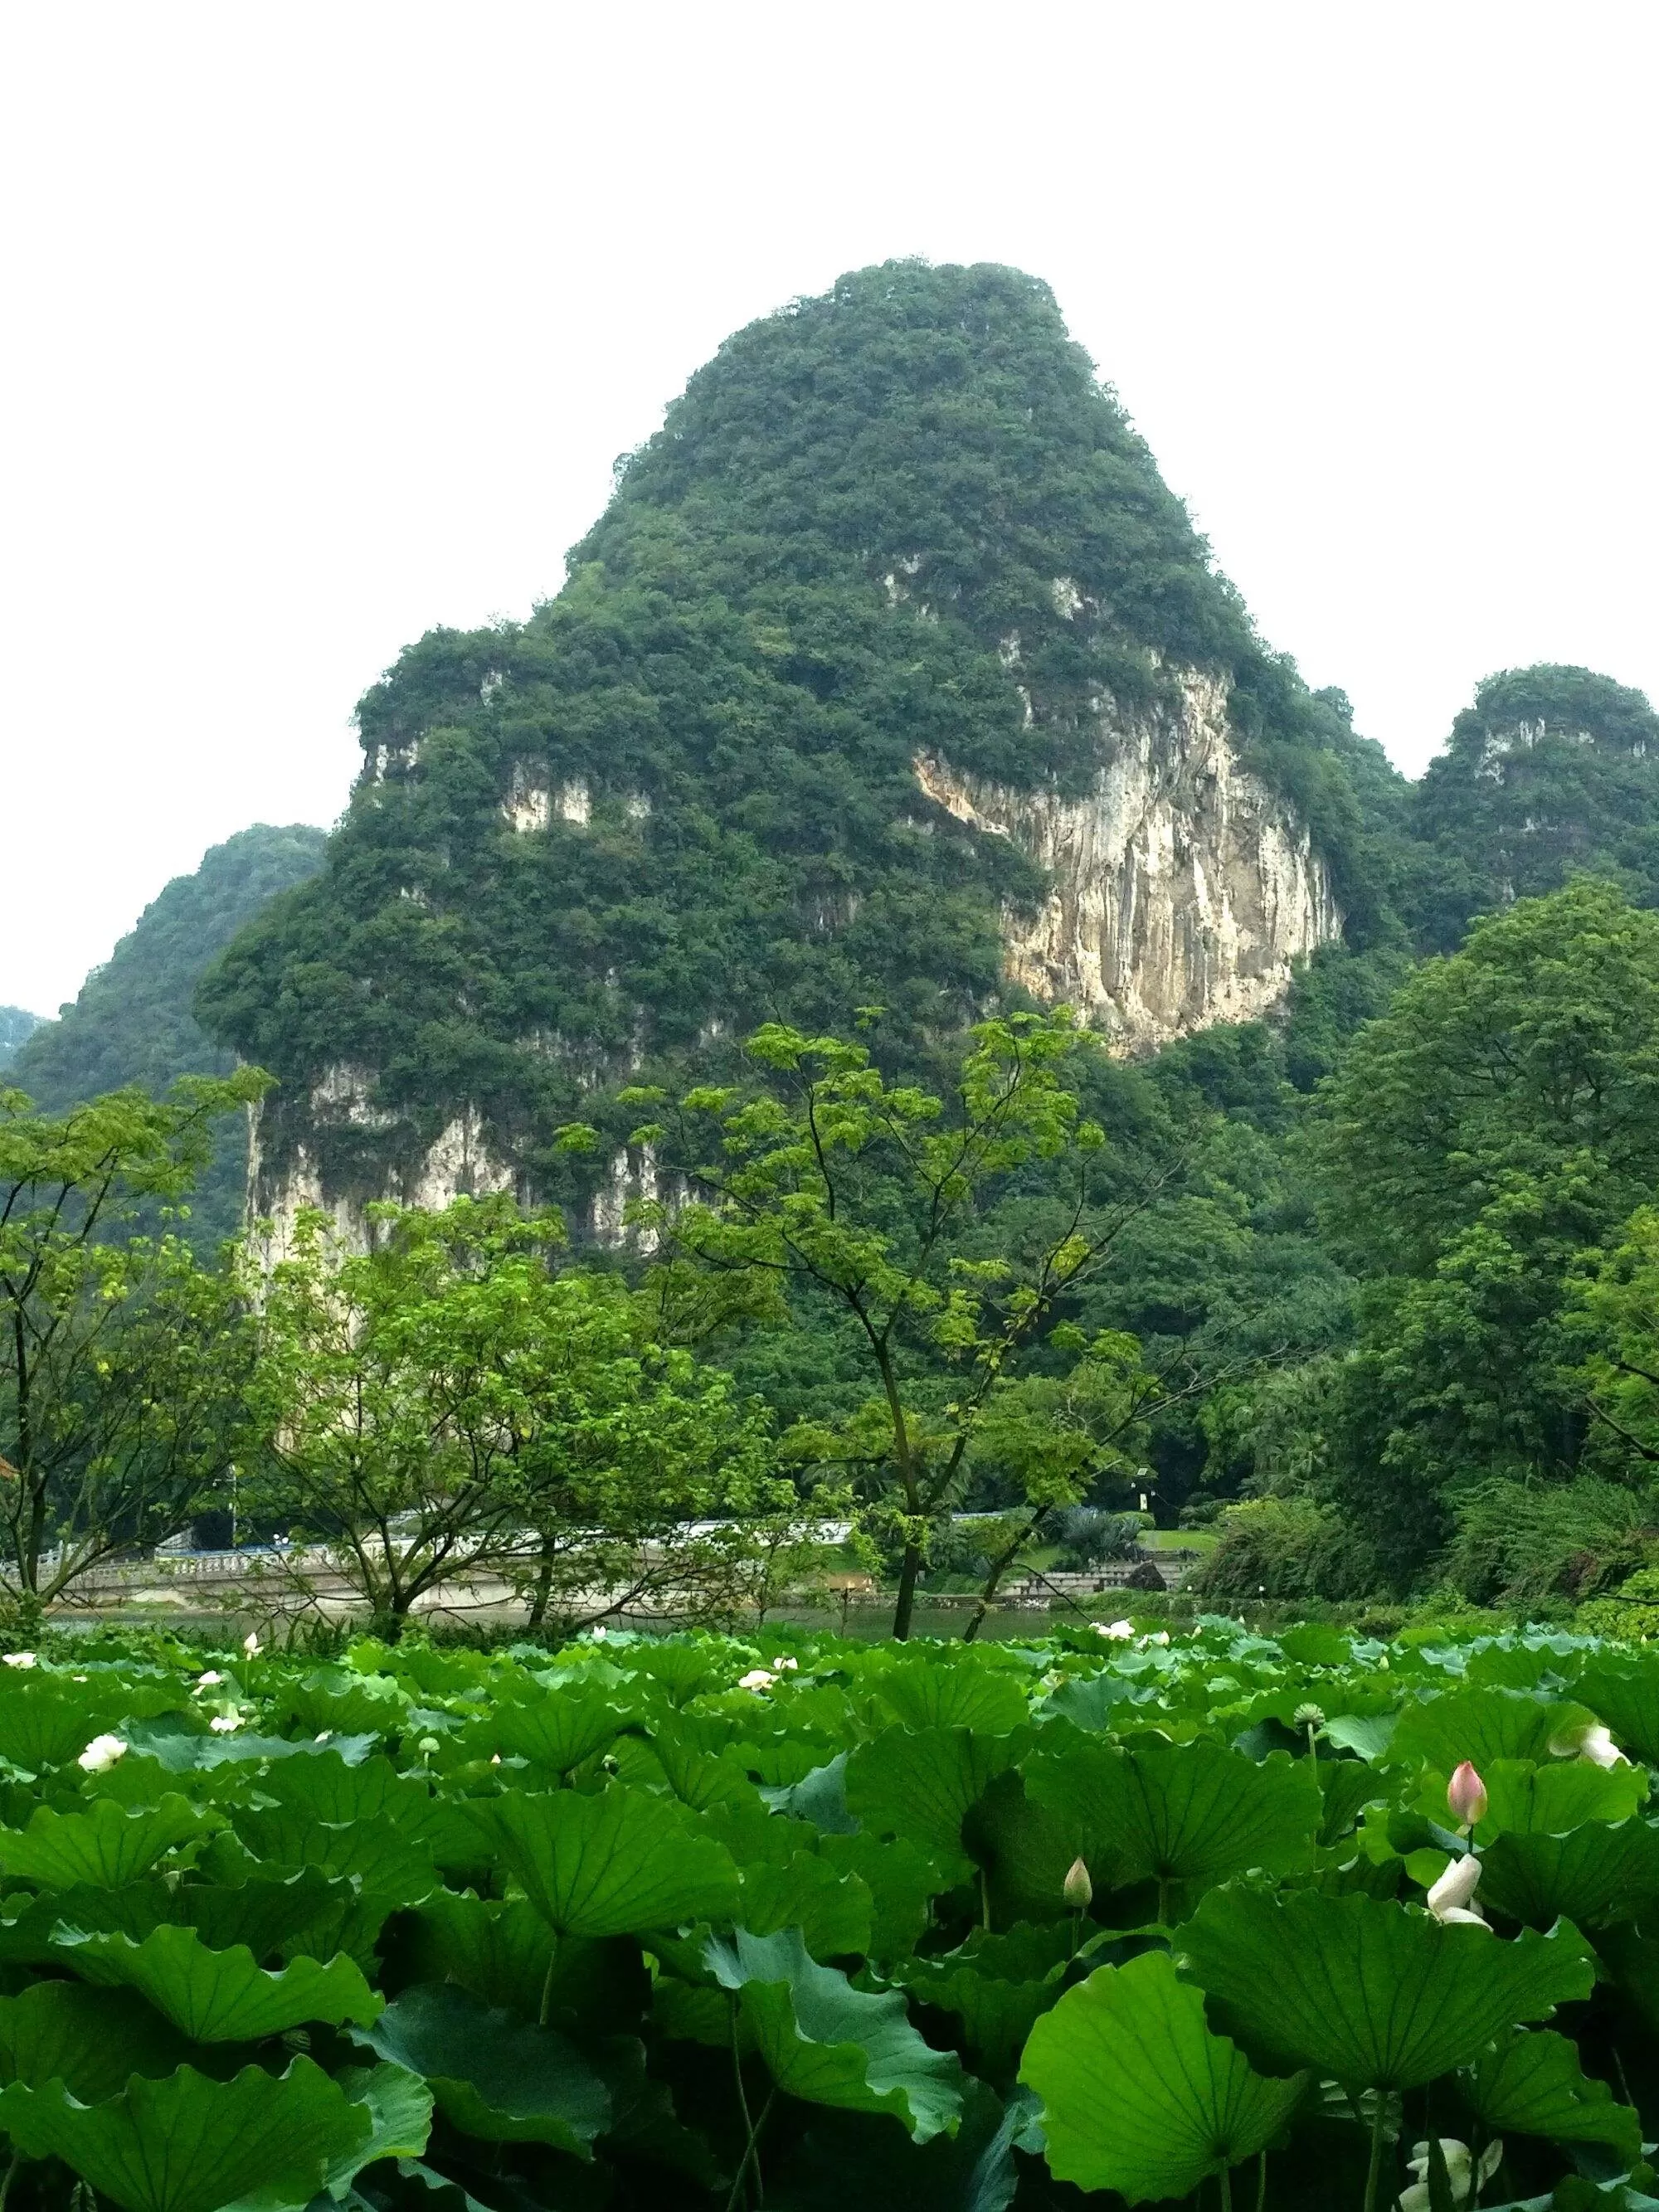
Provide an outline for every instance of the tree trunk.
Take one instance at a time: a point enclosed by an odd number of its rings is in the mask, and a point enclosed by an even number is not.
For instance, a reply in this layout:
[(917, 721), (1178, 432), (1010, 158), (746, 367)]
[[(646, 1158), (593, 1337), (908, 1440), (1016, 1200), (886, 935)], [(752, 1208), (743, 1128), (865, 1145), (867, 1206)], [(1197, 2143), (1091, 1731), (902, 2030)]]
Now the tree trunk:
[(538, 1630), (543, 1626), (550, 1601), (554, 1561), (554, 1548), (550, 1541), (544, 1540), (542, 1555), (532, 1591), (526, 1626), (529, 1630)]
[(901, 1568), (892, 1632), (895, 1640), (906, 1640), (910, 1636), (916, 1586), (922, 1560), (921, 1548), (914, 1543), (907, 1544)]
[(395, 1646), (400, 1640), (407, 1623), (407, 1608), (399, 1607), (394, 1599), (392, 1607), (377, 1610), (371, 1614), (368, 1625), (368, 1634), (386, 1644)]

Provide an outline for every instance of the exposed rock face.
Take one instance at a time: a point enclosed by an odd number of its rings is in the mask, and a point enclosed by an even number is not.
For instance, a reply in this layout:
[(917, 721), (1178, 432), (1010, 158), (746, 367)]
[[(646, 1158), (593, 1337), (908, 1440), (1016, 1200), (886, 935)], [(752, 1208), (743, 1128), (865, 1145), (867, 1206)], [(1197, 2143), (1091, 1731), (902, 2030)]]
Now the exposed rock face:
[[(335, 1236), (349, 1249), (367, 1250), (370, 1239), (365, 1196), (331, 1193), (319, 1164), (310, 1148), (301, 1141), (279, 1173), (266, 1172), (260, 1140), (260, 1109), (251, 1109), (248, 1204), (250, 1218), (270, 1222), (263, 1249), (268, 1267), (291, 1255), (300, 1211), (313, 1207), (331, 1216)], [(469, 1106), (450, 1121), (410, 1171), (388, 1176), (378, 1196), (430, 1210), (441, 1210), (461, 1194), (477, 1196), (516, 1188), (515, 1170), (489, 1152), (478, 1109)], [(400, 1118), (373, 1103), (371, 1078), (362, 1070), (338, 1065), (328, 1070), (310, 1092), (310, 1126), (320, 1132), (346, 1128), (368, 1131), (393, 1129)]]
[(1285, 801), (1241, 765), (1228, 721), (1225, 684), (1192, 670), (1179, 679), (1179, 704), (1130, 718), (1100, 702), (1102, 767), (1085, 797), (1012, 789), (959, 774), (938, 757), (918, 757), (915, 772), (926, 795), (981, 832), (1007, 837), (1051, 875), (1050, 895), (1037, 912), (1004, 909), (1006, 973), (1042, 1001), (1067, 1002), (1127, 1049), (1149, 1049), (1214, 1022), (1255, 1018), (1279, 999), (1296, 960), (1340, 936), (1342, 922), (1326, 865)]

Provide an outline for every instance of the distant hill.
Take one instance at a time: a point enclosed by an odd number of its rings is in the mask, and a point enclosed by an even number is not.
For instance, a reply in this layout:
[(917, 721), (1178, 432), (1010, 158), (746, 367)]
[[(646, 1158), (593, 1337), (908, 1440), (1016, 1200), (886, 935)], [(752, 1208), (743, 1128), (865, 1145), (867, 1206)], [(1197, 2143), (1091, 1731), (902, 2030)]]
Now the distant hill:
[[(257, 824), (208, 850), (196, 872), (171, 880), (57, 1020), (41, 1022), (20, 1041), (8, 1071), (9, 1080), (51, 1111), (60, 1111), (82, 1100), (130, 1085), (164, 1092), (181, 1074), (228, 1072), (234, 1055), (209, 1039), (191, 1013), (192, 997), (202, 972), (246, 923), (279, 896), (310, 878), (322, 863), (325, 832), (304, 824), (281, 827)], [(228, 1132), (194, 1206), (194, 1227), (204, 1241), (234, 1233), (240, 1222), (246, 1179), (246, 1135), (240, 1127)]]
[(0, 1071), (9, 1069), (20, 1048), (31, 1033), (40, 1025), (41, 1018), (20, 1008), (13, 1006), (0, 1006)]

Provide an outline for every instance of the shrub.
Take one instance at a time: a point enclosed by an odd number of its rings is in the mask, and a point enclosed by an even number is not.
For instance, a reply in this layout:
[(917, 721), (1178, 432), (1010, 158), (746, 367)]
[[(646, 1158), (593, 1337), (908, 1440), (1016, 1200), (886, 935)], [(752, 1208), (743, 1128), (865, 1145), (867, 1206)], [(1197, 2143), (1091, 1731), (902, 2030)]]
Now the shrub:
[(1455, 1503), (1455, 1532), (1441, 1564), (1445, 1582), (1462, 1596), (1480, 1605), (1498, 1601), (1522, 1605), (1554, 1598), (1585, 1601), (1614, 1587), (1645, 1563), (1659, 1540), (1652, 1495), (1594, 1477), (1557, 1485), (1494, 1480), (1466, 1492)]
[(1364, 1596), (1376, 1588), (1376, 1565), (1365, 1540), (1311, 1498), (1266, 1498), (1230, 1507), (1220, 1518), (1218, 1547), (1188, 1577), (1187, 1589), (1207, 1599), (1341, 1599)]
[(1141, 1517), (1135, 1514), (1115, 1514), (1095, 1507), (1079, 1506), (1066, 1513), (1061, 1526), (1063, 1565), (1080, 1571), (1088, 1571), (1108, 1561), (1131, 1559), (1138, 1555)]

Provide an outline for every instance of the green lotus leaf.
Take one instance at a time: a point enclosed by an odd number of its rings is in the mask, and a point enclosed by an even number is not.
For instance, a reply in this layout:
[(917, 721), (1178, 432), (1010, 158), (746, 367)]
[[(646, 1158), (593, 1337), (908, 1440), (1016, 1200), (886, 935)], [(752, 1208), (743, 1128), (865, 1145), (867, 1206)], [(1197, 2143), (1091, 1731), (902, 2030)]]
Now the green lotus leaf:
[(60, 1953), (82, 1978), (99, 1986), (133, 1988), (185, 2034), (200, 2042), (255, 2041), (313, 2021), (335, 2025), (372, 2021), (384, 2004), (350, 1959), (336, 1958), (325, 1965), (302, 1957), (279, 1972), (264, 1970), (246, 1948), (210, 1950), (191, 1928), (163, 1925), (137, 1943), (126, 1936), (60, 1929), (57, 1937)]
[(429, 2136), (435, 2100), (432, 2089), (416, 2072), (387, 2061), (368, 2068), (345, 2068), (336, 2077), (349, 2100), (368, 2108), (372, 2129), (367, 2140), (334, 2160), (325, 2177), (325, 2187), (337, 2201), (346, 2196), (359, 2173), (367, 2166), (384, 2158), (417, 2160), (423, 2154)]
[(277, 1761), (307, 1764), (325, 1753), (349, 1764), (362, 1759), (379, 1746), (379, 1736), (331, 1735), (325, 1746), (307, 1736), (297, 1741), (242, 1729), (231, 1733), (210, 1733), (204, 1727), (168, 1725), (177, 1717), (163, 1715), (153, 1723), (135, 1723), (127, 1732), (132, 1756), (143, 1756), (171, 1774), (210, 1773), (218, 1769)]
[(854, 1751), (846, 1769), (847, 1806), (872, 1835), (906, 1838), (940, 1862), (957, 1881), (966, 1877), (973, 1863), (963, 1844), (962, 1820), (994, 1776), (1014, 1765), (1027, 1746), (1026, 1733), (988, 1736), (961, 1728), (914, 1730), (896, 1725)]
[(1008, 1770), (993, 1778), (982, 1796), (969, 1809), (963, 1823), (963, 1843), (981, 1871), (994, 1918), (1002, 1924), (1054, 1918), (1064, 1913), (1063, 1885), (1077, 1854), (1077, 1843), (1066, 1821), (1048, 1807), (1029, 1797), (1018, 1770)]
[(963, 2039), (975, 2057), (981, 2072), (1000, 2076), (1011, 2071), (1035, 2021), (1054, 2004), (1060, 1994), (1058, 1978), (1007, 1979), (986, 1970), (977, 1960), (960, 1951), (939, 1958), (912, 1958), (895, 1964), (890, 1978), (896, 1984), (908, 1989), (919, 2002), (949, 2013), (960, 2021)]
[(406, 1835), (394, 1819), (375, 1815), (337, 1824), (314, 1819), (298, 1807), (279, 1805), (233, 1810), (236, 1835), (262, 1861), (284, 1868), (313, 1865), (332, 1875), (354, 1877), (364, 1892), (398, 1905), (413, 1905), (441, 1884), (431, 1852), (419, 1838)]
[(1608, 2085), (1583, 2075), (1576, 2047), (1567, 2038), (1551, 2031), (1512, 2030), (1478, 2059), (1462, 2080), (1464, 2095), (1489, 2135), (1528, 2134), (1561, 2142), (1595, 2142), (1608, 2145), (1627, 2166), (1634, 2164), (1641, 2151), (1642, 2127), (1638, 2112), (1616, 2101)]
[[(713, 1752), (689, 1738), (682, 1725), (671, 1724), (653, 1730), (647, 1751), (677, 1800), (699, 1813), (717, 1807), (755, 1806), (760, 1803), (758, 1792), (728, 1745)], [(647, 1770), (642, 1765), (635, 1770), (643, 1778)], [(644, 1754), (647, 1748), (641, 1745), (635, 1749)]]
[(400, 1994), (370, 2028), (356, 2033), (380, 2057), (425, 2077), (446, 2117), (465, 2134), (493, 2142), (538, 2142), (588, 2160), (593, 2140), (609, 2126), (611, 2100), (601, 2077), (561, 2034), (530, 2024), (506, 2009), (490, 2009), (469, 1992), (451, 1984), (417, 1984)]
[(1543, 1929), (1561, 1917), (1588, 1926), (1635, 1917), (1659, 1894), (1659, 1828), (1644, 1820), (1629, 1820), (1614, 1826), (1593, 1821), (1566, 1833), (1506, 1833), (1498, 1836), (1483, 1852), (1480, 1902), (1532, 1926)]
[[(1525, 1762), (1499, 1761), (1483, 1777), (1488, 1793), (1488, 1810), (1475, 1831), (1481, 1844), (1501, 1832), (1565, 1834), (1588, 1821), (1620, 1822), (1636, 1814), (1647, 1797), (1647, 1778), (1643, 1769), (1627, 1763), (1607, 1769), (1574, 1759), (1540, 1765)], [(1450, 1818), (1443, 1792), (1437, 1790), (1434, 1803), (1420, 1798), (1423, 1809), (1443, 1824)]]
[(60, 1813), (44, 1806), (36, 1811), (26, 1829), (0, 1831), (0, 1873), (52, 1888), (66, 1888), (78, 1883), (112, 1889), (133, 1881), (177, 1847), (206, 1833), (214, 1822), (180, 1796), (169, 1795), (155, 1805), (129, 1811), (106, 1799), (97, 1800), (82, 1812)]
[(90, 1988), (68, 1981), (34, 1982), (15, 1996), (0, 1998), (0, 2083), (18, 2081), (35, 2088), (58, 2078), (82, 2103), (95, 2103), (120, 2092), (131, 2075), (164, 2075), (172, 2072), (185, 2056), (183, 2043), (139, 1997), (127, 1991)]
[(1389, 1795), (1386, 1781), (1359, 1759), (1318, 1759), (1316, 1771), (1322, 1797), (1322, 1814), (1317, 1842), (1325, 1846), (1334, 1843), (1352, 1830), (1362, 1811), (1369, 1804), (1387, 1801)]
[(579, 2025), (588, 2033), (606, 2033), (631, 2024), (646, 2005), (649, 1986), (637, 1945), (624, 1939), (557, 1938), (527, 1899), (493, 1900), (440, 1890), (401, 1922), (396, 1964), (400, 1982), (453, 1982), (492, 2006), (503, 2006), (536, 2020), (545, 2000), (549, 2024), (562, 2028)]
[(632, 1717), (599, 1685), (542, 1686), (532, 1682), (497, 1698), (476, 1730), (482, 1750), (523, 1759), (532, 1765), (562, 1777), (613, 1743)]
[(1260, 1765), (1203, 1738), (1182, 1746), (1158, 1741), (1121, 1748), (1077, 1735), (1042, 1751), (1026, 1768), (1026, 1793), (1057, 1817), (1099, 1888), (1127, 1887), (1146, 1881), (1210, 1886), (1252, 1869), (1281, 1875), (1310, 1866), (1324, 1805), (1311, 1763), (1277, 1753)]
[(1369, 1714), (1340, 1713), (1328, 1719), (1324, 1731), (1326, 1741), (1336, 1748), (1349, 1751), (1368, 1765), (1376, 1763), (1389, 1756), (1398, 1719), (1396, 1713)]
[(833, 1759), (810, 1769), (798, 1783), (762, 1791), (775, 1812), (809, 1821), (823, 1833), (840, 1836), (859, 1834), (860, 1823), (848, 1810), (846, 1792), (847, 1771), (849, 1754), (842, 1751)]
[(543, 1917), (560, 1934), (593, 1936), (644, 1933), (696, 1920), (730, 1918), (737, 1907), (738, 1876), (734, 1863), (724, 1847), (696, 1833), (682, 1808), (665, 1800), (614, 1787), (596, 1796), (567, 1790), (548, 1796), (514, 1795), (475, 1802), (467, 1808), (488, 1847), (505, 1863)]
[(39, 1895), (16, 1892), (3, 1900), (12, 1917), (0, 1919), (0, 1960), (10, 1964), (60, 1966), (52, 1933), (64, 1922), (88, 1929), (123, 1932), (139, 1939), (176, 1917), (175, 1894), (161, 1877), (152, 1877), (109, 1890), (81, 1885)]
[(1181, 1984), (1167, 1953), (1148, 1953), (1118, 1968), (1103, 1967), (1066, 1994), (1032, 2027), (1019, 2077), (1042, 2098), (1048, 2162), (1055, 2177), (1089, 2191), (1115, 2190), (1130, 2203), (1188, 2195), (1204, 2180), (1263, 2150), (1283, 2130), (1301, 2100), (1307, 2076), (1273, 2080), (1256, 2073), (1231, 2041), (1210, 2032), (1200, 1990)]
[[(303, 1867), (290, 1874), (272, 1875), (255, 1875), (235, 1885), (192, 1884), (173, 1893), (166, 1919), (193, 1929), (210, 1948), (222, 1951), (242, 1945), (262, 1961), (356, 1903), (357, 1892), (348, 1876), (331, 1876), (316, 1867)], [(69, 1898), (64, 1899), (61, 1917), (74, 1925), (85, 1927)], [(149, 1930), (128, 1926), (124, 1932), (140, 1937)]]
[(91, 1739), (106, 1727), (114, 1715), (106, 1693), (72, 1690), (44, 1684), (26, 1688), (9, 1683), (0, 1693), (0, 1758), (35, 1772), (76, 1760)]
[(1102, 1732), (1111, 1729), (1123, 1716), (1121, 1709), (1133, 1706), (1143, 1694), (1135, 1684), (1109, 1668), (1088, 1678), (1066, 1680), (1038, 1708), (1042, 1718), (1062, 1717), (1085, 1732)]
[(1575, 1692), (1607, 1727), (1620, 1745), (1650, 1764), (1659, 1765), (1659, 1654), (1650, 1650), (1639, 1651), (1605, 1650), (1591, 1656), (1575, 1685)]
[(1180, 1936), (1182, 1970), (1214, 2000), (1218, 2022), (1270, 2069), (1314, 2068), (1352, 2090), (1412, 2088), (1474, 2059), (1486, 2045), (1513, 2024), (1546, 2018), (1557, 2004), (1587, 1996), (1595, 1981), (1595, 1956), (1577, 1930), (1565, 1925), (1546, 1936), (1528, 1930), (1512, 1942), (1471, 1924), (1443, 1925), (1424, 1912), (1361, 1893), (1329, 1894), (1307, 1889), (1281, 1897), (1237, 1886), (1211, 1892)]
[(88, 2107), (75, 2100), (60, 2081), (35, 2090), (16, 2082), (0, 2091), (0, 2122), (25, 2157), (59, 2157), (95, 2191), (130, 2212), (212, 2212), (244, 2200), (273, 2211), (308, 2204), (331, 2169), (373, 2134), (372, 2114), (308, 2059), (299, 2057), (278, 2077), (251, 2065), (228, 2081), (212, 2080), (185, 2066), (162, 2081), (131, 2080), (124, 2094)]
[(1389, 1748), (1391, 1760), (1425, 1765), (1441, 1774), (1450, 1774), (1463, 1761), (1471, 1761), (1483, 1773), (1501, 1760), (1548, 1761), (1551, 1740), (1589, 1723), (1594, 1717), (1582, 1705), (1552, 1700), (1519, 1690), (1477, 1686), (1449, 1691), (1409, 1703), (1401, 1713)]
[(295, 1725), (311, 1736), (323, 1731), (362, 1733), (384, 1736), (404, 1728), (410, 1698), (392, 1676), (378, 1674), (366, 1675), (345, 1667), (328, 1667), (276, 1683), (271, 1704), (280, 1725)]
[(957, 2057), (933, 2050), (908, 2020), (904, 1998), (894, 1991), (874, 1996), (854, 1990), (844, 1973), (811, 1961), (796, 1929), (759, 1937), (738, 1928), (731, 1939), (710, 1938), (704, 1956), (722, 1987), (738, 1993), (742, 2024), (780, 2089), (807, 2103), (892, 2114), (918, 2142), (955, 2130), (962, 2104), (962, 2070)]
[(809, 1852), (797, 1852), (785, 1864), (759, 1863), (743, 1869), (739, 1917), (753, 1935), (768, 1935), (789, 1926), (799, 1929), (808, 1951), (817, 1959), (869, 1953), (874, 1905), (869, 1887), (859, 1875), (842, 1875), (826, 1859)]
[(933, 1659), (906, 1659), (896, 1660), (877, 1676), (872, 1684), (878, 1701), (903, 1726), (912, 1730), (961, 1728), (988, 1736), (1006, 1735), (1021, 1728), (1029, 1717), (1028, 1697), (1023, 1680), (1007, 1672), (960, 1660), (942, 1666)]
[(873, 1834), (823, 1834), (819, 1840), (819, 1855), (841, 1874), (860, 1876), (870, 1891), (874, 1908), (867, 1954), (880, 1960), (895, 1959), (911, 1950), (929, 1923), (932, 1899), (950, 1886), (947, 1873), (907, 1837), (886, 1841)]
[[(260, 1796), (275, 1801), (305, 1832), (315, 1822), (335, 1827), (375, 1820), (391, 1826), (404, 1843), (429, 1856), (440, 1866), (467, 1866), (477, 1856), (477, 1833), (457, 1806), (434, 1796), (426, 1784), (416, 1777), (400, 1775), (387, 1759), (377, 1755), (353, 1764), (331, 1755), (285, 1764), (260, 1781)], [(268, 1838), (276, 1833), (274, 1822), (263, 1830)]]

